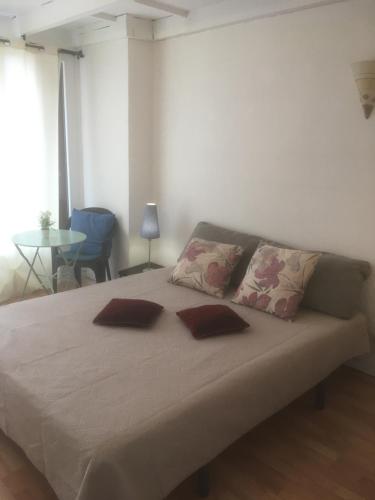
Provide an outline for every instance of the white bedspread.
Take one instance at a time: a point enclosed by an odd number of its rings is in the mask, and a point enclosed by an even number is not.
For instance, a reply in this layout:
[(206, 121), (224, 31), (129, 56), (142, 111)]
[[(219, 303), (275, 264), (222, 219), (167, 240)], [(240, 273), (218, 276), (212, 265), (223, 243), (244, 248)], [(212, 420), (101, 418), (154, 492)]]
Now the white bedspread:
[[(181, 308), (213, 303), (228, 303), (192, 290), (167, 284), (168, 269), (162, 269), (52, 296), (0, 307), (0, 428), (22, 448), (33, 463), (47, 478), (61, 500), (161, 500), (187, 476), (210, 460), (243, 434), (318, 382), (346, 360), (369, 351), (365, 317), (358, 315), (348, 322), (310, 311), (301, 311), (294, 323), (286, 322), (261, 312), (230, 304), (251, 326), (247, 332), (196, 341), (174, 313)], [(100, 309), (113, 297), (140, 297), (163, 304), (165, 310), (151, 330), (94, 326), (92, 320)]]

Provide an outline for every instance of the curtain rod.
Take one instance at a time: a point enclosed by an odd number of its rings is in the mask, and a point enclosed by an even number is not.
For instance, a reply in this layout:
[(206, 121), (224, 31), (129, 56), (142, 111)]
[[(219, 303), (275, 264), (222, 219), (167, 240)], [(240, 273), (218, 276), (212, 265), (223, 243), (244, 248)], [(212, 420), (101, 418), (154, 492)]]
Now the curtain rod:
[(84, 58), (84, 54), (82, 50), (75, 51), (73, 50), (65, 49), (61, 48), (57, 50), (59, 54), (65, 54), (77, 57), (78, 59), (83, 58)]
[[(79, 59), (84, 57), (84, 54), (82, 50), (76, 50), (78, 51), (68, 49), (60, 48), (58, 48), (57, 51), (58, 54), (65, 54), (70, 55), (76, 57)], [(26, 42), (26, 37), (24, 34), (22, 37), (25, 42), (25, 47), (32, 48), (36, 49), (40, 51), (44, 51), (45, 50), (45, 46), (31, 42)], [(12, 43), (10, 39), (0, 37), (0, 44), (2, 44), (6, 46), (10, 46), (11, 44)]]
[(45, 49), (45, 47), (41, 45), (33, 43), (25, 43), (25, 47), (32, 48), (36, 49), (40, 51), (44, 51)]

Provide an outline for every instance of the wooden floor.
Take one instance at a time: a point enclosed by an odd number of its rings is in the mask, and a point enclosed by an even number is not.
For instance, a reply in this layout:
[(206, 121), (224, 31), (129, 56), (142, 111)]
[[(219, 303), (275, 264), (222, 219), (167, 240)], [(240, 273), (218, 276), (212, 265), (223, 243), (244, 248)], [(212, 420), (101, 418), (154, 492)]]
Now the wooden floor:
[[(313, 409), (313, 394), (307, 394), (245, 436), (216, 459), (211, 466), (212, 489), (210, 500), (375, 500), (375, 379), (349, 368), (342, 368), (329, 379), (327, 408), (321, 412)], [(0, 500), (56, 500), (47, 483), (13, 444), (0, 433)], [(196, 500), (194, 478), (188, 478), (167, 500)]]

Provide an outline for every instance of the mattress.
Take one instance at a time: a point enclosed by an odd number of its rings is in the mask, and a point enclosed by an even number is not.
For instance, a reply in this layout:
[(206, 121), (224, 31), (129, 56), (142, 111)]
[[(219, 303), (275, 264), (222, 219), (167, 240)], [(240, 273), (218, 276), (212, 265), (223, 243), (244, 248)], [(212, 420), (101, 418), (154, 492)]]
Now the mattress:
[[(361, 315), (345, 320), (302, 309), (294, 322), (286, 322), (264, 313), (230, 303), (230, 295), (221, 300), (190, 289), (171, 285), (166, 281), (171, 269), (161, 269), (72, 291), (1, 307), (0, 312), (0, 428), (23, 449), (31, 461), (47, 478), (60, 500), (155, 500), (164, 498), (186, 477), (213, 458), (245, 433), (320, 381), (341, 364), (368, 351), (368, 338), (365, 318)], [(244, 333), (198, 340), (194, 339), (174, 313), (181, 308), (225, 302), (251, 324)], [(113, 297), (141, 298), (158, 302), (166, 308), (150, 330), (94, 326), (92, 320), (101, 308)]]

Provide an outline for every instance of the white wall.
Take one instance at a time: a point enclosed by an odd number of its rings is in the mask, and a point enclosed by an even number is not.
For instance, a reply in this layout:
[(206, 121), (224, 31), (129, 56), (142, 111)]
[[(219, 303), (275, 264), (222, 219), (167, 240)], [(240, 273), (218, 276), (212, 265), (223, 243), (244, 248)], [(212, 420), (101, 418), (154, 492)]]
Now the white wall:
[(64, 71), (65, 105), (67, 144), (67, 157), (69, 176), (69, 185), (71, 208), (84, 208), (84, 202), (83, 165), (82, 140), (81, 105), (80, 63), (81, 61), (69, 54), (59, 54), (59, 63), (63, 63)]
[(0, 38), (13, 38), (15, 35), (15, 28), (11, 18), (4, 16), (0, 16)]
[(81, 60), (82, 114), (84, 194), (84, 206), (98, 206), (110, 209), (116, 214), (119, 224), (117, 235), (114, 243), (112, 263), (115, 271), (127, 264), (127, 241), (129, 230), (129, 173), (128, 150), (128, 41), (124, 38), (96, 44), (84, 47), (85, 58)]
[(153, 67), (153, 46), (152, 42), (128, 39), (129, 87), (129, 214), (130, 218), (129, 225), (129, 264), (133, 265), (146, 262), (148, 258), (148, 244), (144, 239), (140, 238), (139, 233), (142, 221), (144, 207), (146, 203), (152, 201), (152, 180), (151, 176), (152, 166), (152, 111)]
[[(350, 67), (351, 62), (375, 58), (375, 6), (372, 0), (354, 1), (233, 26), (155, 43), (154, 59), (153, 176), (154, 194), (159, 206), (162, 237), (159, 242), (156, 260), (166, 264), (174, 262), (192, 229), (199, 220), (205, 220), (303, 247), (331, 251), (368, 260), (375, 265), (375, 140), (375, 113), (367, 122), (364, 118)], [(375, 330), (375, 287), (373, 279), (369, 284), (365, 300)]]
[[(151, 200), (151, 153), (153, 48), (151, 42), (121, 38), (116, 40), (105, 41), (84, 47), (85, 58), (81, 60), (84, 186), (84, 206), (101, 206), (111, 209), (116, 214), (119, 224), (117, 242), (112, 261), (114, 272), (124, 267), (141, 263), (147, 260), (147, 242), (139, 237), (139, 232), (145, 203)], [(77, 179), (76, 186), (81, 185)]]

